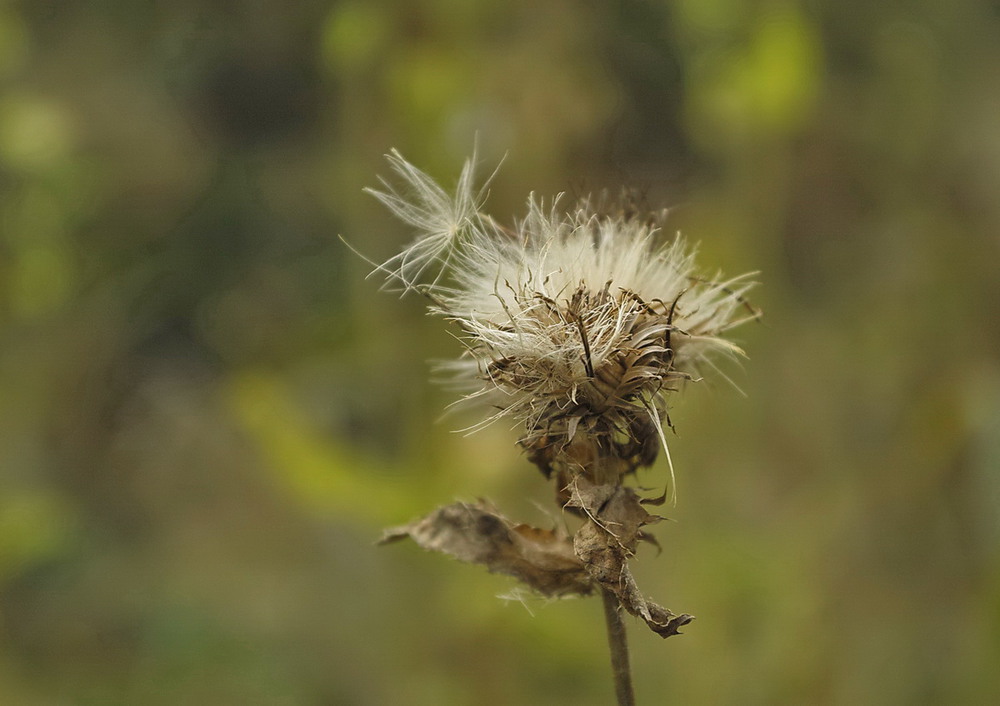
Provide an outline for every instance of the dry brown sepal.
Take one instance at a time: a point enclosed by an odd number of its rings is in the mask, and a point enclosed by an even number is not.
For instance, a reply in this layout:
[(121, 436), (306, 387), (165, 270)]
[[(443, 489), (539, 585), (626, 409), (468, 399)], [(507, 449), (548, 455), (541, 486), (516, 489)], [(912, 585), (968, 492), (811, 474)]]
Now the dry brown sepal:
[(570, 506), (580, 508), (587, 518), (573, 538), (559, 530), (547, 530), (511, 522), (486, 502), (451, 504), (409, 524), (386, 530), (380, 544), (409, 537), (424, 549), (440, 552), (465, 562), (485, 565), (490, 572), (512, 575), (545, 596), (590, 595), (598, 586), (614, 594), (628, 612), (643, 619), (652, 630), (663, 637), (678, 634), (679, 628), (691, 621), (693, 616), (676, 614), (646, 599), (639, 590), (627, 564), (643, 534), (641, 527), (662, 519), (643, 510), (636, 492), (623, 486), (595, 485), (578, 476), (571, 489)]

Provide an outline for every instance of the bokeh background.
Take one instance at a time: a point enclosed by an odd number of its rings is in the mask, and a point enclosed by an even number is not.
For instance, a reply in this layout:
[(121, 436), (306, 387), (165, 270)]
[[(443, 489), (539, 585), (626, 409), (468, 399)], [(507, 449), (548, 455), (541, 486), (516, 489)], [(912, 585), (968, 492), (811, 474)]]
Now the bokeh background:
[[(381, 531), (456, 499), (492, 498), (513, 518), (551, 524), (551, 490), (514, 447), (516, 432), (501, 425), (470, 436), (452, 433), (469, 420), (438, 417), (452, 397), (428, 382), (429, 362), (459, 350), (445, 325), (424, 316), (421, 301), (384, 294), (337, 234), (374, 260), (389, 257), (411, 237), (366, 194), (391, 146), (448, 184), (478, 139), (485, 174), (507, 154), (492, 188), (490, 211), (501, 218), (518, 214), (529, 191), (575, 194), (629, 183), (672, 212), (670, 226), (701, 243), (702, 262), (731, 274), (760, 270), (755, 298), (767, 319), (737, 332), (751, 358), (728, 370), (746, 397), (718, 378), (687, 387), (673, 406), (679, 502), (656, 532), (664, 551), (643, 550), (635, 568), (642, 588), (665, 606), (699, 616), (683, 635), (664, 642), (633, 620), (630, 630), (638, 701), (645, 704), (991, 704), (1000, 701), (1000, 9), (990, 0), (675, 0), (511, 0), (5, 1), (0, 5), (0, 702), (7, 704), (603, 705), (613, 701), (599, 602), (548, 602), (515, 593), (513, 581), (404, 545), (373, 547)], [(639, 480), (662, 488), (667, 471), (660, 465)]]

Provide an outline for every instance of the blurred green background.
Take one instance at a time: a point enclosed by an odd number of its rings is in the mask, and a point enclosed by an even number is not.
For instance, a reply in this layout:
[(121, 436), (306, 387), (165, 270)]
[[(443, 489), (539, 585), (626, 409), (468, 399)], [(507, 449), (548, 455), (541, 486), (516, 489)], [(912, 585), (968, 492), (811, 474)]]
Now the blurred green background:
[[(374, 548), (380, 531), (456, 499), (493, 498), (511, 517), (548, 524), (552, 491), (513, 445), (517, 433), (501, 424), (469, 437), (451, 432), (469, 419), (437, 419), (452, 397), (428, 382), (429, 361), (459, 351), (445, 326), (424, 316), (420, 300), (383, 294), (337, 233), (374, 259), (388, 258), (411, 236), (360, 190), (387, 171), (381, 155), (392, 147), (449, 184), (478, 137), (485, 173), (507, 153), (489, 207), (501, 220), (518, 213), (529, 191), (578, 193), (630, 183), (673, 212), (671, 225), (701, 244), (702, 262), (731, 274), (760, 269), (755, 299), (767, 318), (736, 333), (751, 359), (730, 372), (747, 397), (718, 378), (685, 389), (673, 408), (680, 502), (657, 532), (664, 552), (643, 549), (635, 569), (643, 590), (667, 607), (699, 616), (683, 636), (664, 641), (631, 620), (633, 665), (640, 704), (993, 704), (1000, 694), (1000, 8), (989, 0), (526, 1), (6, 0), (0, 4), (0, 698), (3, 704), (603, 705), (613, 701), (600, 604), (511, 595), (513, 581), (404, 545)], [(660, 465), (639, 480), (662, 488), (667, 471)]]

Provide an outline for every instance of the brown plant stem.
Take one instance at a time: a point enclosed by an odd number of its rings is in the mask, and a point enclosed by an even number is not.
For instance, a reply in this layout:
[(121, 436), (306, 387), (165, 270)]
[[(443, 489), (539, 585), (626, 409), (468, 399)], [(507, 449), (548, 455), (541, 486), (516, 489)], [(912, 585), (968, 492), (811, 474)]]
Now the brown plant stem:
[(618, 706), (635, 706), (635, 699), (632, 683), (627, 642), (626, 629), (622, 616), (622, 611), (618, 597), (606, 589), (602, 589), (602, 595), (615, 689)]

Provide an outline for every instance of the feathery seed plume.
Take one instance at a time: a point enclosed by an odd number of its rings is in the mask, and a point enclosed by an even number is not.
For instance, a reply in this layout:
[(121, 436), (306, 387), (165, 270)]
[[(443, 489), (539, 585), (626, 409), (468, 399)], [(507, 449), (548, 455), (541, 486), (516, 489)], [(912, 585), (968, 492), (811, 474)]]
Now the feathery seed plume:
[(481, 210), (486, 188), (474, 189), (475, 156), (466, 162), (452, 196), (394, 150), (387, 158), (403, 185), (397, 188), (382, 180), (385, 191), (368, 190), (418, 234), (406, 249), (377, 268), (392, 283), (428, 296), (431, 311), (458, 324), (467, 350), (447, 367), (454, 380), (468, 390), (465, 399), (482, 401), (496, 410), (482, 424), (507, 416), (524, 424), (520, 441), (531, 459), (547, 476), (556, 471), (563, 480), (583, 474), (596, 484), (619, 483), (622, 476), (654, 461), (661, 447), (666, 453), (667, 398), (680, 381), (693, 378), (704, 363), (713, 368), (712, 356), (737, 356), (743, 352), (723, 334), (759, 314), (743, 298), (753, 283), (744, 275), (726, 280), (702, 275), (695, 267), (695, 250), (681, 237), (663, 238), (661, 217), (646, 218), (627, 208), (607, 214), (586, 199), (566, 213), (558, 208), (559, 196), (549, 202), (529, 195), (526, 216), (507, 229)]

